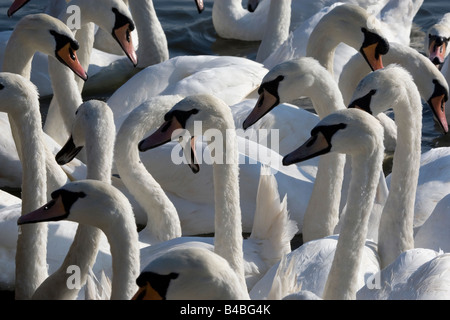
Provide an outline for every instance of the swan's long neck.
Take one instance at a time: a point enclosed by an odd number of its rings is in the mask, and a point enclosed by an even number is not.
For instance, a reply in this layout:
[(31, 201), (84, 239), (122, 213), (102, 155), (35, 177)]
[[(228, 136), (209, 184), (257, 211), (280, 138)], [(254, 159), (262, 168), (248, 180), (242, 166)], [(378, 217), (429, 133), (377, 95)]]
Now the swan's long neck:
[[(345, 156), (342, 154), (332, 153), (319, 157), (318, 169), (312, 193), (304, 216), (303, 225), (303, 241), (308, 241), (322, 238), (333, 234), (336, 225), (339, 219), (339, 215), (341, 190), (344, 176)], [(316, 80), (315, 88), (321, 87), (321, 90), (311, 90), (307, 94), (311, 99), (314, 107), (320, 118), (322, 118), (335, 111), (345, 108), (340, 92), (334, 80), (330, 77), (323, 77)], [(324, 194), (328, 197), (327, 201), (323, 201)]]
[(241, 281), (243, 288), (246, 288), (243, 260), (243, 247), (242, 228), (239, 187), (239, 178), (238, 155), (236, 141), (237, 138), (234, 129), (226, 131), (226, 138), (223, 145), (224, 154), (225, 158), (223, 164), (213, 163), (213, 170), (215, 209), (215, 252), (227, 260), (236, 272)]
[(288, 38), (290, 25), (291, 5), (291, 0), (281, 0), (277, 1), (270, 1), (269, 18), (265, 26), (265, 32), (257, 53), (256, 61), (263, 62), (272, 53)]
[[(258, 8), (255, 12), (251, 13), (244, 9), (240, 0), (215, 0), (212, 11), (212, 18), (215, 29), (219, 35), (225, 38), (237, 38), (247, 41), (258, 41), (262, 39), (264, 35), (263, 21), (267, 21), (267, 16), (260, 15), (256, 16)], [(257, 19), (257, 17), (261, 17), (261, 19)]]
[[(137, 290), (136, 280), (140, 272), (140, 255), (138, 243), (139, 243), (138, 234), (136, 229), (136, 225), (133, 214), (117, 214), (116, 223), (109, 227), (102, 229), (109, 241), (112, 259), (113, 275), (111, 293), (111, 300), (130, 300)], [(131, 207), (129, 212), (132, 213)], [(119, 208), (118, 210), (123, 210)]]
[(169, 59), (169, 55), (167, 39), (164, 31), (156, 13), (152, 0), (142, 0), (140, 1), (131, 1), (129, 4), (129, 8), (134, 20), (139, 39), (139, 47), (137, 51), (138, 61), (138, 67), (141, 68), (156, 64), (165, 61)]
[[(101, 230), (92, 226), (79, 224), (78, 228), (72, 244), (60, 268), (47, 278), (34, 294), (33, 299), (44, 300), (50, 299), (55, 300), (72, 300), (76, 298), (80, 289), (76, 287), (70, 288), (67, 284), (68, 279), (71, 275), (68, 271), (70, 266), (76, 266), (80, 268), (80, 277), (79, 282), (81, 287), (86, 283), (89, 271), (95, 263), (102, 234)], [(114, 144), (114, 140), (115, 130), (114, 126), (105, 126), (97, 123), (89, 127), (92, 131), (105, 128), (111, 129), (101, 133), (89, 132), (85, 135), (92, 137), (86, 141), (87, 156), (87, 179), (101, 180), (111, 185), (111, 175)]]
[(141, 232), (148, 232), (149, 236), (159, 242), (165, 241), (181, 236), (182, 232), (179, 217), (176, 209), (158, 182), (156, 181), (143, 164), (140, 158), (137, 143), (146, 133), (157, 125), (155, 119), (161, 119), (154, 116), (154, 109), (141, 108), (135, 110), (122, 125), (117, 135), (115, 161), (118, 172), (122, 180), (131, 193), (147, 213), (147, 226)]
[[(26, 101), (25, 105), (30, 104), (30, 108), (20, 115), (21, 110), (17, 110), (18, 113), (10, 114), (17, 127), (22, 128), (18, 133), (19, 139), (23, 141), (21, 153), (25, 156), (22, 160), (23, 175), (22, 182), (22, 215), (41, 207), (47, 200), (47, 194), (44, 145), (41, 127), (41, 117), (39, 111), (39, 103), (36, 97), (36, 101)], [(32, 225), (21, 226), (17, 242), (16, 259), (16, 278), (15, 293), (16, 299), (30, 299), (35, 290), (47, 276), (46, 248), (47, 242), (47, 224), (36, 224)]]
[[(80, 78), (75, 76), (71, 70), (53, 58), (49, 57), (48, 61), (49, 67), (49, 73), (51, 81), (53, 93), (53, 97), (50, 104), (44, 126), (44, 131), (62, 146), (70, 136), (69, 132), (75, 119), (75, 113), (77, 109), (83, 101), (81, 93), (84, 86), (84, 81)], [(81, 30), (76, 31), (75, 36), (80, 45), (80, 49), (76, 52), (83, 69), (88, 70), (89, 64), (94, 42), (94, 24), (83, 20), (81, 26)], [(65, 12), (63, 12), (61, 17), (65, 17)]]
[(397, 143), (394, 155), (389, 195), (381, 215), (378, 243), (378, 247), (381, 263), (381, 268), (385, 267), (396, 259), (398, 255), (405, 251), (414, 247), (413, 228), (414, 207), (420, 164), (421, 145), (422, 115), (421, 111), (422, 107), (420, 97), (417, 90), (408, 90), (407, 99), (401, 100), (394, 108), (395, 117), (397, 125)]
[(383, 156), (383, 148), (378, 148), (375, 156), (359, 155), (352, 157), (352, 179), (350, 184), (349, 193), (347, 204), (347, 211), (343, 223), (331, 268), (324, 291), (323, 299), (355, 299), (357, 288), (357, 278), (367, 234), (369, 217), (371, 212), (374, 201), (380, 173)]

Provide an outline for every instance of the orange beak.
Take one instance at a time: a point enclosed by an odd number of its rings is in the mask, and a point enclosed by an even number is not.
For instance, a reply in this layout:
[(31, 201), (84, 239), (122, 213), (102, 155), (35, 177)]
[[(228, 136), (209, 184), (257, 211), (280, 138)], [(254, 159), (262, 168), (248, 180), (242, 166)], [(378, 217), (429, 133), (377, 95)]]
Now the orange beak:
[(430, 106), (437, 121), (444, 132), (446, 135), (448, 132), (448, 125), (446, 117), (445, 108), (445, 95), (442, 95), (431, 98), (428, 102)]
[(63, 63), (69, 67), (72, 71), (85, 81), (89, 78), (86, 72), (81, 65), (77, 57), (76, 53), (71, 47), (70, 43), (68, 43), (58, 51), (56, 53), (57, 58)]
[(445, 59), (445, 56), (447, 48), (447, 43), (441, 41), (439, 44), (435, 39), (431, 41), (429, 48), (429, 58), (435, 65), (439, 66), (443, 64)]
[(127, 56), (136, 68), (138, 61), (137, 56), (134, 47), (130, 33), (131, 33), (130, 27), (129, 23), (121, 27), (114, 30), (113, 33), (114, 38), (116, 39)]
[(376, 53), (376, 48), (377, 50), (378, 43), (374, 43), (374, 44), (368, 46), (362, 49), (363, 55), (366, 59), (373, 71), (384, 68), (383, 67), (382, 58), (382, 56)]
[(146, 282), (146, 286), (140, 287), (136, 293), (132, 298), (132, 300), (163, 300), (162, 298), (156, 290), (154, 290), (150, 283)]
[(18, 220), (17, 224), (19, 225), (49, 221), (57, 221), (66, 218), (67, 214), (62, 201), (61, 197), (55, 198), (57, 199), (52, 200), (40, 208), (27, 214), (21, 216)]

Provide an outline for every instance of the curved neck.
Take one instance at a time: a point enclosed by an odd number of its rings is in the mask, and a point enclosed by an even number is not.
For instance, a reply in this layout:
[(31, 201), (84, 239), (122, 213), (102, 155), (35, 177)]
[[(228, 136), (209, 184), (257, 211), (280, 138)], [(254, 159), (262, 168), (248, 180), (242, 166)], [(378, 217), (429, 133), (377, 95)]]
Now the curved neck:
[(152, 0), (141, 0), (139, 1), (131, 1), (129, 4), (129, 8), (134, 20), (139, 39), (139, 47), (137, 51), (138, 61), (138, 66), (136, 67), (142, 68), (162, 62), (169, 59), (169, 53), (167, 39), (161, 24), (156, 14)]
[[(116, 215), (115, 223), (111, 226), (107, 228), (102, 228), (109, 242), (111, 251), (113, 275), (111, 294), (111, 300), (130, 300), (137, 290), (136, 280), (140, 272), (140, 260), (139, 241), (134, 216), (130, 207), (129, 214), (125, 214), (121, 213)], [(126, 210), (118, 209), (122, 211)]]
[(161, 119), (154, 116), (155, 110), (155, 106), (151, 105), (150, 108), (142, 108), (134, 110), (122, 125), (117, 135), (115, 158), (116, 166), (121, 179), (131, 193), (147, 213), (147, 226), (141, 233), (147, 232), (149, 236), (159, 242), (165, 241), (181, 236), (181, 226), (178, 214), (176, 209), (160, 185), (142, 163), (137, 146), (138, 141), (143, 138), (146, 133), (157, 126), (155, 119)]
[(227, 260), (240, 279), (244, 289), (246, 286), (243, 261), (243, 247), (242, 228), (239, 187), (239, 175), (238, 158), (236, 134), (234, 128), (231, 130), (227, 130), (222, 147), (224, 151), (224, 159), (217, 159), (223, 163), (213, 163), (213, 170), (214, 190), (215, 208), (215, 226), (214, 251)]
[[(18, 137), (23, 142), (21, 145), (21, 154), (25, 156), (21, 160), (23, 173), (22, 186), (22, 215), (41, 207), (47, 200), (47, 195), (45, 160), (46, 156), (44, 150), (43, 139), (41, 127), (41, 119), (39, 111), (39, 104), (36, 97), (36, 101), (25, 101), (24, 105), (31, 106), (24, 112), (21, 110), (17, 110), (18, 113), (10, 114), (12, 121), (23, 130), (18, 131)], [(35, 290), (47, 276), (46, 246), (47, 244), (47, 224), (35, 224), (31, 225), (21, 226), (17, 242), (16, 259), (16, 282), (15, 289), (16, 299), (30, 299)]]
[(216, 31), (222, 38), (238, 38), (245, 41), (260, 41), (264, 35), (264, 27), (262, 27), (267, 20), (267, 14), (262, 14), (262, 10), (258, 10), (260, 6), (252, 13), (244, 9), (240, 0), (215, 0), (213, 5), (212, 14), (212, 19)]
[(271, 1), (269, 11), (269, 17), (267, 22), (265, 25), (265, 32), (258, 50), (256, 60), (258, 62), (262, 62), (284, 42), (288, 38), (289, 34), (291, 7), (291, 0), (280, 0), (276, 1)]
[[(345, 154), (332, 154), (322, 155), (319, 159), (318, 169), (311, 196), (305, 212), (303, 224), (303, 241), (305, 242), (325, 237), (334, 233), (334, 229), (339, 219), (340, 202), (341, 190), (344, 177)], [(345, 108), (342, 97), (336, 83), (328, 72), (321, 77), (317, 77), (314, 87), (306, 93), (311, 99), (315, 110), (321, 119), (322, 118), (335, 111)], [(324, 194), (328, 197), (327, 201), (323, 201)]]
[(34, 55), (36, 51), (33, 47), (32, 40), (31, 42), (29, 38), (27, 32), (20, 30), (20, 28), (16, 28), (12, 33), (9, 39), (5, 49), (4, 54), (3, 66), (2, 68), (3, 72), (8, 72), (22, 75), (22, 76), (29, 80), (31, 77), (32, 60)]
[(413, 228), (414, 206), (420, 165), (422, 118), (422, 106), (420, 97), (417, 90), (408, 90), (406, 99), (402, 100), (394, 106), (395, 120), (397, 124), (397, 142), (394, 156), (389, 194), (381, 216), (378, 243), (378, 247), (381, 263), (381, 267), (385, 267), (396, 259), (399, 254), (414, 247)]
[(376, 152), (368, 157), (365, 154), (352, 157), (352, 178), (349, 189), (346, 214), (343, 218), (343, 223), (330, 272), (324, 290), (324, 299), (356, 299), (356, 294), (358, 281), (358, 274), (360, 266), (368, 228), (368, 222), (373, 205), (380, 174), (383, 155), (383, 148), (379, 148)]

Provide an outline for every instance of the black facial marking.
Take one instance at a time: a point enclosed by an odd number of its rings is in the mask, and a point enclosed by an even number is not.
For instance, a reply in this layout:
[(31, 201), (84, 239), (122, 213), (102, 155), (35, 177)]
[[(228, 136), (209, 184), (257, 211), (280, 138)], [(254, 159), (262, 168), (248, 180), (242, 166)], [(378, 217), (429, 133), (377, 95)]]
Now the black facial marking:
[(340, 130), (344, 129), (348, 126), (344, 123), (340, 123), (335, 125), (322, 126), (318, 126), (312, 129), (311, 132), (311, 136), (315, 136), (320, 132), (322, 133), (330, 146), (330, 150), (331, 148), (331, 140), (335, 133)]
[(5, 87), (3, 84), (0, 84), (0, 90), (3, 90)]
[(285, 77), (281, 75), (274, 79), (274, 80), (263, 83), (258, 90), (258, 94), (262, 94), (263, 90), (265, 90), (277, 98), (278, 104), (279, 102), (278, 88), (280, 83), (284, 78)]
[(178, 110), (170, 111), (164, 116), (164, 120), (170, 122), (175, 117), (184, 129), (187, 121), (191, 115), (196, 114), (200, 111), (199, 110), (194, 108), (194, 109), (187, 111)]
[(447, 101), (448, 99), (448, 92), (446, 89), (438, 80), (434, 79), (433, 82), (435, 86), (434, 91), (431, 97), (430, 96), (430, 100), (436, 97), (444, 95), (444, 101)]
[[(148, 282), (154, 290), (160, 295), (163, 300), (167, 300), (166, 299), (167, 290), (172, 279), (178, 279), (179, 274), (175, 273), (171, 273), (167, 275), (163, 275), (152, 272), (144, 272), (139, 275), (136, 282), (139, 287), (144, 287)], [(139, 297), (136, 299), (139, 300)], [(140, 297), (141, 299), (144, 297)]]
[(131, 32), (132, 31), (135, 29), (135, 26), (132, 20), (131, 20), (127, 17), (121, 13), (119, 12), (117, 8), (113, 8), (112, 10), (114, 13), (116, 18), (115, 20), (115, 24), (113, 28), (113, 31), (122, 27), (126, 25), (127, 24), (129, 24), (129, 28)]
[(65, 35), (60, 34), (57, 32), (53, 30), (50, 30), (50, 35), (51, 33), (54, 37), (56, 42), (56, 48), (55, 52), (57, 52), (61, 49), (68, 43), (70, 43), (70, 45), (71, 49), (76, 51), (77, 50), (79, 49), (79, 45), (77, 41), (72, 39), (69, 37)]
[(376, 93), (376, 90), (371, 90), (368, 94), (360, 98), (353, 101), (348, 107), (349, 108), (355, 108), (356, 106), (362, 109), (370, 114), (372, 114), (371, 107), (370, 109), (371, 100), (372, 96)]
[(361, 47), (360, 51), (362, 52), (362, 49), (367, 47), (376, 43), (378, 43), (375, 53), (375, 58), (378, 59), (380, 55), (382, 55), (386, 54), (389, 50), (389, 43), (383, 38), (379, 35), (370, 31), (369, 31), (365, 28), (361, 28), (361, 29), (364, 34), (364, 41)]
[(83, 192), (73, 192), (63, 189), (59, 189), (51, 193), (52, 200), (56, 200), (60, 195), (62, 200), (65, 212), (65, 215), (58, 218), (57, 220), (61, 220), (66, 218), (70, 214), (70, 210), (72, 206), (79, 198), (83, 198), (87, 195)]

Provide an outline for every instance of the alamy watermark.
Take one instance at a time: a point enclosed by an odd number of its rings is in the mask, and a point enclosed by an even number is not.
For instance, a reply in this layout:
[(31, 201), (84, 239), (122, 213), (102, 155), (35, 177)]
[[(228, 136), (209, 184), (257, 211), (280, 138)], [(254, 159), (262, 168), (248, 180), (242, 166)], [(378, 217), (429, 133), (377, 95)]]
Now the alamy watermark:
[[(226, 130), (225, 135), (222, 131), (213, 128), (203, 131), (202, 121), (194, 121), (194, 133), (183, 129), (177, 129), (172, 134), (172, 140), (180, 142), (175, 144), (171, 152), (171, 160), (175, 165), (188, 164), (193, 160), (198, 164), (255, 164), (262, 163), (271, 167), (277, 172), (281, 163), (281, 157), (279, 154), (279, 145), (280, 141), (278, 129), (259, 129), (257, 130), (249, 129), (245, 131), (242, 129), (230, 129)], [(197, 144), (195, 150), (195, 161), (191, 156), (191, 137), (204, 137), (201, 141), (206, 143), (207, 147), (204, 148)], [(238, 147), (238, 153), (226, 151), (233, 147)], [(235, 157), (239, 152), (239, 156)]]
[(81, 29), (81, 10), (79, 6), (75, 5), (70, 5), (69, 7), (68, 5), (66, 12), (68, 16), (66, 21), (66, 25), (68, 26), (70, 30), (77, 30)]

